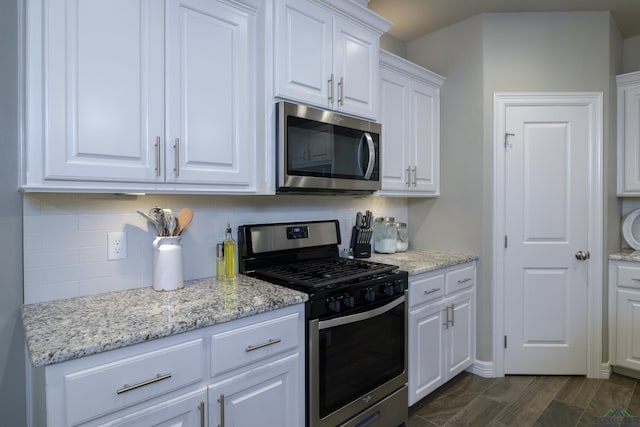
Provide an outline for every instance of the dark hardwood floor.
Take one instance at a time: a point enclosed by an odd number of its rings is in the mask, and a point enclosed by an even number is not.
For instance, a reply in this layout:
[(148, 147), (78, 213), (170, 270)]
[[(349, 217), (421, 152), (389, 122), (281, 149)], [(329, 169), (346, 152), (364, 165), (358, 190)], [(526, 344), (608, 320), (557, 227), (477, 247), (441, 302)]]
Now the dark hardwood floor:
[[(640, 427), (640, 394), (640, 381), (614, 373), (608, 381), (575, 376), (507, 376), (500, 378), (484, 378), (464, 372), (410, 408), (406, 427), (461, 426), (551, 426), (555, 427), (582, 426), (596, 427), (617, 425)], [(610, 410), (620, 410), (611, 414)]]

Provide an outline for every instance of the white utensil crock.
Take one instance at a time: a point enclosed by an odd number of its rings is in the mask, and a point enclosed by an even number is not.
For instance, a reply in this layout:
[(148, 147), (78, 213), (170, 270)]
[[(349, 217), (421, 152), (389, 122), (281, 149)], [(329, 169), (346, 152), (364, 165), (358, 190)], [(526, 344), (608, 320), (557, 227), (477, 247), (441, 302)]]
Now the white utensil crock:
[(157, 291), (169, 291), (179, 289), (184, 287), (183, 276), (183, 264), (181, 240), (181, 236), (169, 237), (163, 237), (157, 236), (153, 242), (153, 289)]

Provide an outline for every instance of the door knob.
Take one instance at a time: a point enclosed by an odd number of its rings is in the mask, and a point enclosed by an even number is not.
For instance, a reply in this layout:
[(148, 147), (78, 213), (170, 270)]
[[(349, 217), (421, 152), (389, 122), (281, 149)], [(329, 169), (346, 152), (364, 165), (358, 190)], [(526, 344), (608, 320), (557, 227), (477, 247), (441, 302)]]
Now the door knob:
[(587, 251), (579, 251), (575, 253), (575, 258), (579, 260), (584, 261), (590, 258), (590, 253)]

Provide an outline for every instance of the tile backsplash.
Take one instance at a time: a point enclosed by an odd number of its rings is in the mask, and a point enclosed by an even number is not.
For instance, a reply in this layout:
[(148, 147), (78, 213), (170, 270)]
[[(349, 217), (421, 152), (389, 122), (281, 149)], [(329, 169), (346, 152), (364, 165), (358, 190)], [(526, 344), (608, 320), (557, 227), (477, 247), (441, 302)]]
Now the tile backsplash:
[[(238, 226), (244, 224), (310, 220), (339, 219), (341, 228), (342, 248), (348, 246), (350, 231), (357, 211), (371, 210), (375, 216), (394, 216), (399, 221), (408, 221), (408, 204), (405, 198), (390, 198), (335, 196), (222, 196), (166, 195), (126, 196), (106, 194), (28, 194), (24, 195), (24, 303), (31, 303), (118, 290), (151, 286), (152, 258), (151, 244), (156, 231), (136, 210), (147, 212), (153, 205), (169, 208), (176, 212), (186, 206), (194, 211), (193, 221), (183, 235), (184, 280), (201, 278), (215, 275), (215, 245), (223, 240), (227, 221), (231, 223), (236, 239)], [(107, 255), (107, 234), (116, 231), (126, 231), (127, 259), (109, 261)]]

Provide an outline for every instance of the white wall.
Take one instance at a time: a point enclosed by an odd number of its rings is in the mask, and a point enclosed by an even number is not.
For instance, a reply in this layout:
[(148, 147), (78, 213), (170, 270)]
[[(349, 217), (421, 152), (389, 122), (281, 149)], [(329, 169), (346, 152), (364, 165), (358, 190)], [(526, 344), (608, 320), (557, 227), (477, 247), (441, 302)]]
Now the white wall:
[[(305, 220), (338, 219), (341, 225), (342, 247), (347, 247), (356, 212), (370, 210), (377, 216), (393, 216), (400, 221), (408, 220), (407, 199), (340, 196), (212, 196), (164, 195), (126, 196), (91, 194), (27, 194), (24, 199), (24, 260), (25, 302), (29, 303), (118, 290), (151, 286), (152, 257), (151, 244), (155, 234), (153, 228), (135, 210), (147, 211), (155, 205), (170, 208), (177, 212), (185, 206), (194, 210), (194, 220), (183, 235), (184, 275), (186, 280), (211, 276), (215, 276), (215, 244), (223, 241), (227, 220), (231, 223), (237, 239), (237, 225)], [(125, 231), (127, 235), (128, 256), (126, 260), (107, 261), (107, 233), (111, 231)]]
[[(447, 77), (442, 92), (442, 150), (449, 150), (442, 162), (442, 197), (432, 201), (410, 202), (409, 216), (411, 223), (418, 224), (416, 216), (426, 216), (425, 221), (418, 231), (417, 245), (459, 247), (472, 244), (480, 256), (478, 299), (478, 332), (477, 359), (485, 361), (492, 360), (492, 277), (493, 137), (493, 93), (499, 92), (603, 91), (606, 109), (614, 106), (615, 96), (611, 84), (611, 20), (608, 12), (563, 12), (559, 13), (506, 13), (481, 15), (407, 43), (407, 58)], [(605, 151), (612, 149), (611, 128), (615, 123), (608, 113), (604, 116)], [(616, 175), (610, 168), (605, 171), (605, 186)], [(607, 151), (605, 161), (615, 154)]]
[(640, 35), (634, 37), (628, 38), (624, 40), (623, 68), (622, 72), (627, 73), (636, 71), (640, 71)]
[(395, 38), (387, 33), (382, 35), (380, 39), (380, 48), (392, 53), (401, 57), (406, 58), (406, 43), (400, 40)]
[(20, 130), (18, 92), (19, 82), (18, 28), (19, 16), (17, 0), (0, 2), (0, 77), (0, 145), (2, 152), (0, 159), (0, 229), (3, 247), (0, 263), (0, 371), (0, 424), (8, 426), (26, 426), (25, 359), (23, 330), (20, 315), (20, 308), (23, 300), (22, 253), (22, 205), (21, 196), (18, 190), (18, 153)]

